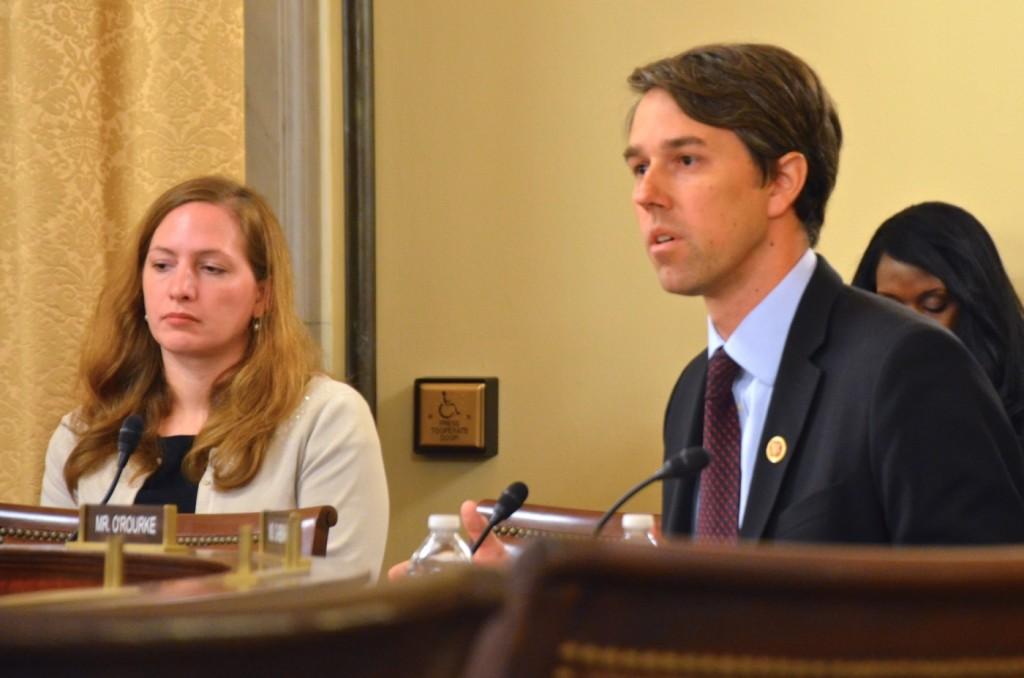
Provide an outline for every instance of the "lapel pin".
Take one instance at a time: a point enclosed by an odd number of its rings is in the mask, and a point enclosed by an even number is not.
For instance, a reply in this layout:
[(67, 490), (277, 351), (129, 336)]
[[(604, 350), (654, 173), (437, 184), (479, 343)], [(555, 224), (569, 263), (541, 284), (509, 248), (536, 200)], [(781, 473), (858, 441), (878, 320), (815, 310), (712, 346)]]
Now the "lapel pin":
[(787, 444), (783, 437), (776, 435), (771, 438), (767, 444), (766, 449), (766, 457), (771, 463), (776, 464), (783, 460), (787, 452)]

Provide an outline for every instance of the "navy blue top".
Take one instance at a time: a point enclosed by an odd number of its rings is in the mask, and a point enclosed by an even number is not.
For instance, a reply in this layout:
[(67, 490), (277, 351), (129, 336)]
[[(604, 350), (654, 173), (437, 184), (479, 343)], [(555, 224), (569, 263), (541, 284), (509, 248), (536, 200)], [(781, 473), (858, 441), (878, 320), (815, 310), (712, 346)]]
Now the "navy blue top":
[(136, 495), (134, 504), (154, 505), (175, 504), (179, 513), (194, 513), (198, 486), (185, 478), (181, 471), (182, 460), (192, 447), (194, 436), (186, 435), (159, 437), (158, 442), (161, 453), (161, 464), (146, 480)]

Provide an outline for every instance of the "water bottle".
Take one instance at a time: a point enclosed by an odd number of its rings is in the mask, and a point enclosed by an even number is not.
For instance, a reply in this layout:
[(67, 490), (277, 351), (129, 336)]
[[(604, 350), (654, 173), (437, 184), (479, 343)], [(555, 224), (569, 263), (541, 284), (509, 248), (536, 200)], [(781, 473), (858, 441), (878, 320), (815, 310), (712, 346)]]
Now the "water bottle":
[(629, 544), (647, 546), (657, 546), (658, 544), (654, 534), (655, 521), (653, 516), (649, 514), (624, 514), (622, 518), (622, 526), (624, 535), (623, 540)]
[(428, 520), (429, 536), (413, 554), (410, 560), (408, 572), (410, 576), (417, 576), (433, 574), (444, 570), (469, 564), (473, 561), (470, 548), (459, 534), (460, 520), (459, 515), (431, 514)]

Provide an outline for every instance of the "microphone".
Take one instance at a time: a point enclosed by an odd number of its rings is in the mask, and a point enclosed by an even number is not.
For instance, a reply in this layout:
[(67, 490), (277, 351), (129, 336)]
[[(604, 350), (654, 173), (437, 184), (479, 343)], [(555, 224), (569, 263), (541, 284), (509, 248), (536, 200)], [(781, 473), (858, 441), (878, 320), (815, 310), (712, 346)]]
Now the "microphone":
[(597, 538), (613, 514), (628, 500), (641, 490), (654, 482), (671, 478), (680, 478), (698, 474), (710, 463), (710, 455), (704, 447), (695, 446), (685, 448), (668, 459), (659, 471), (650, 477), (634, 486), (617, 501), (601, 518), (594, 529), (593, 537)]
[[(100, 503), (101, 506), (107, 504), (115, 488), (131, 454), (136, 450), (140, 441), (144, 427), (144, 420), (139, 414), (132, 414), (125, 418), (119, 431), (117, 444), (118, 454), (116, 473), (114, 479)], [(68, 541), (76, 541), (80, 532), (76, 529), (69, 534)]]
[(117, 444), (118, 454), (116, 473), (113, 481), (99, 505), (106, 505), (110, 498), (115, 488), (131, 454), (135, 451), (140, 442), (144, 427), (144, 420), (139, 414), (131, 414), (124, 420), (118, 434), (118, 440)]
[(528, 488), (525, 483), (517, 481), (509, 485), (503, 492), (494, 505), (491, 516), (486, 527), (471, 548), (471, 554), (475, 554), (487, 536), (495, 526), (509, 517), (522, 506), (528, 495)]

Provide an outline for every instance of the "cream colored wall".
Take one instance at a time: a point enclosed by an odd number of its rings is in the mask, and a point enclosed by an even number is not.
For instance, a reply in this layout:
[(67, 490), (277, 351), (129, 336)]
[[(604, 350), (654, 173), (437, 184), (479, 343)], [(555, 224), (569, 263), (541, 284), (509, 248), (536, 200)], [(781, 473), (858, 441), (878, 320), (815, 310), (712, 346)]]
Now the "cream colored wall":
[[(422, 537), (428, 512), (455, 511), (461, 498), (494, 496), (511, 480), (527, 481), (533, 502), (601, 508), (660, 464), (660, 429), (665, 399), (682, 365), (704, 345), (705, 324), (701, 301), (672, 297), (660, 291), (640, 245), (629, 202), (630, 181), (621, 159), (625, 113), (633, 100), (623, 81), (634, 66), (709, 41), (760, 41), (781, 44), (808, 60), (820, 73), (838, 104), (847, 139), (820, 249), (848, 279), (871, 232), (886, 216), (913, 202), (939, 198), (966, 206), (990, 228), (1016, 281), (1024, 274), (1018, 200), (1024, 157), (1024, 40), (1024, 2), (988, 2), (662, 1), (485, 0), (481, 2), (377, 0), (375, 17), (378, 157), (379, 419), (392, 497), (392, 526), (387, 563), (405, 558)], [(501, 383), (499, 455), (484, 462), (430, 462), (411, 453), (412, 385), (416, 376), (497, 376)], [(658, 510), (659, 491), (651, 488), (630, 505), (630, 509)]]

